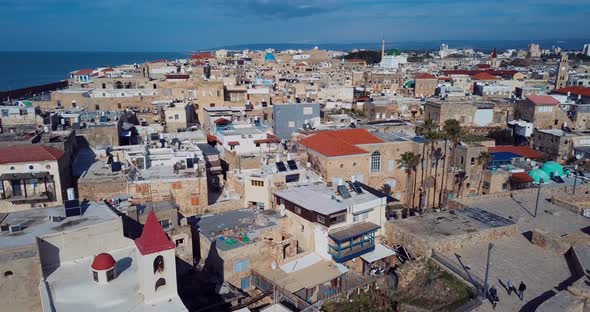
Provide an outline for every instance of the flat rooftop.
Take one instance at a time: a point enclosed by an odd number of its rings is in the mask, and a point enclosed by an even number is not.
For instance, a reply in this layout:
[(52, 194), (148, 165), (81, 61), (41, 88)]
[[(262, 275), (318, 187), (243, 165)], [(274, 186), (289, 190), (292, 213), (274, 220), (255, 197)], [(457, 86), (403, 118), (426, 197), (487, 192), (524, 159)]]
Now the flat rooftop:
[(244, 246), (251, 243), (256, 242), (261, 230), (278, 227), (278, 220), (279, 216), (273, 212), (262, 212), (256, 209), (250, 209), (243, 209), (214, 214), (204, 215), (198, 219), (197, 224), (200, 233), (204, 235), (210, 242), (216, 242), (216, 247), (220, 250), (225, 251)]
[[(0, 224), (17, 225), (21, 225), (22, 230), (14, 233), (7, 231), (0, 232), (0, 248), (11, 248), (29, 245), (36, 243), (36, 237), (59, 232), (74, 230), (120, 218), (106, 204), (95, 202), (82, 203), (82, 215), (65, 218), (65, 211), (63, 207), (43, 208), (39, 208), (2, 214), (0, 214)], [(63, 218), (60, 222), (54, 222), (49, 219), (50, 216), (58, 216)]]
[(452, 236), (478, 232), (484, 230), (504, 226), (508, 226), (515, 223), (510, 220), (478, 208), (466, 208), (456, 210), (449, 212), (429, 213), (416, 217), (392, 221), (396, 227), (415, 236), (431, 239), (446, 239)]
[(139, 253), (130, 239), (131, 247), (109, 252), (116, 261), (117, 277), (106, 285), (100, 285), (93, 280), (91, 270), (92, 257), (61, 264), (56, 270), (46, 278), (52, 301), (56, 311), (64, 312), (85, 311), (125, 311), (129, 312), (152, 311), (172, 312), (177, 311), (187, 311), (179, 297), (151, 304), (144, 304), (143, 296), (139, 291), (139, 282), (138, 263)]
[(274, 194), (303, 208), (310, 210), (315, 211), (324, 215), (328, 215), (346, 210), (350, 207), (356, 205), (379, 199), (379, 197), (364, 190), (360, 194), (351, 189), (347, 183), (344, 184), (351, 198), (344, 199), (338, 192), (336, 187), (328, 187), (326, 183), (322, 182), (316, 182), (308, 184), (289, 186), (287, 189), (274, 192)]

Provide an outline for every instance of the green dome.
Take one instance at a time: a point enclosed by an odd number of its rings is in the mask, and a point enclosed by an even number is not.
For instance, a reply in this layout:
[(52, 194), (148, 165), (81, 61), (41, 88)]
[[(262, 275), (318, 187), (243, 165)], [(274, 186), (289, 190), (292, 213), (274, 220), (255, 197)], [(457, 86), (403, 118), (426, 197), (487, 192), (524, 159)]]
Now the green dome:
[(564, 175), (563, 167), (558, 163), (554, 161), (547, 161), (549, 162), (545, 162), (541, 168), (545, 173), (551, 177), (557, 175), (561, 177)]
[(386, 55), (391, 56), (397, 56), (401, 55), (401, 52), (397, 49), (391, 49), (386, 52)]
[(550, 179), (549, 175), (544, 171), (540, 169), (537, 168), (529, 172), (528, 175), (533, 179), (534, 183), (539, 183), (542, 178), (544, 182), (544, 183), (548, 183)]

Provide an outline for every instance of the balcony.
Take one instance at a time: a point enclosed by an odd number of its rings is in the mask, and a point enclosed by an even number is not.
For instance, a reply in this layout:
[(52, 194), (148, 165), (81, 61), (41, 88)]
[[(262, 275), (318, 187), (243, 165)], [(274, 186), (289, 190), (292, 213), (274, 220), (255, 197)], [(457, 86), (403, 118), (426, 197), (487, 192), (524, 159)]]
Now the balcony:
[(370, 222), (362, 222), (349, 226), (348, 226), (331, 231), (328, 235), (331, 240), (329, 247), (329, 253), (337, 263), (342, 263), (350, 260), (372, 251), (375, 249), (375, 235), (380, 226)]

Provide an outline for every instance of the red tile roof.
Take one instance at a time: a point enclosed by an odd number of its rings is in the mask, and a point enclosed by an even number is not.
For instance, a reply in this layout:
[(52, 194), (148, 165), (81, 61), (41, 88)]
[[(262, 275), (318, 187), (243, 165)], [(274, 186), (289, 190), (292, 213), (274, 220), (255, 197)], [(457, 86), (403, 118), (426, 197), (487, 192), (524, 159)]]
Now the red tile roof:
[(547, 95), (529, 95), (531, 96), (527, 96), (527, 99), (535, 105), (540, 106), (554, 105), (558, 105), (560, 103), (558, 100), (551, 96)]
[(533, 178), (528, 175), (528, 173), (524, 172), (516, 172), (518, 173), (513, 173), (510, 177), (511, 180), (518, 183), (526, 183), (535, 181), (533, 179)]
[(201, 52), (199, 53), (194, 54), (191, 56), (191, 60), (200, 60), (207, 59), (212, 57), (212, 54), (208, 52)]
[(553, 91), (560, 94), (566, 94), (569, 92), (574, 95), (580, 95), (588, 97), (590, 97), (590, 87), (574, 86), (571, 86), (563, 88), (559, 89)]
[(154, 212), (150, 211), (145, 223), (141, 236), (139, 238), (135, 239), (135, 243), (140, 253), (143, 255), (151, 254), (175, 248), (175, 244), (169, 239), (166, 233), (165, 233)]
[(488, 147), (488, 152), (492, 153), (497, 152), (510, 152), (521, 156), (527, 158), (535, 159), (536, 158), (542, 158), (542, 155), (535, 150), (529, 147), (525, 146), (516, 146), (506, 145), (504, 146)]
[(498, 78), (493, 75), (490, 74), (486, 72), (482, 72), (476, 74), (471, 77), (473, 80), (497, 80)]
[(415, 79), (436, 79), (436, 77), (428, 73), (420, 73), (415, 76)]
[(231, 121), (225, 118), (219, 118), (214, 121), (214, 122), (216, 125), (221, 126), (226, 125), (231, 123)]
[(79, 70), (73, 74), (74, 76), (91, 75), (93, 73), (93, 69), (82, 69), (80, 70)]
[(48, 146), (35, 144), (36, 145), (13, 146), (0, 148), (0, 164), (31, 162), (54, 160), (59, 160), (64, 156), (65, 152), (62, 150)]
[(382, 143), (383, 141), (365, 129), (345, 129), (347, 130), (323, 131), (311, 136), (300, 141), (301, 144), (319, 153), (329, 157), (354, 155), (367, 153), (369, 152), (355, 145)]
[(267, 138), (265, 139), (257, 140), (253, 141), (256, 143), (254, 144), (269, 143), (279, 143), (280, 141), (281, 140), (277, 137), (273, 135), (269, 134), (267, 134)]

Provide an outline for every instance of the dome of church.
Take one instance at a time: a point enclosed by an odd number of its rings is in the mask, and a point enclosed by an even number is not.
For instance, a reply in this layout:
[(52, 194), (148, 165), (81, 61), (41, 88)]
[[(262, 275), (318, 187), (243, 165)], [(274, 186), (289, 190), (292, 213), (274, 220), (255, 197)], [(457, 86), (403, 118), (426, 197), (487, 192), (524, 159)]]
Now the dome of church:
[(393, 48), (395, 49), (391, 49), (386, 52), (386, 55), (391, 56), (397, 56), (401, 55), (401, 52), (397, 49)]
[(533, 179), (534, 183), (540, 183), (541, 178), (542, 179), (544, 183), (548, 183), (550, 180), (550, 178), (548, 174), (544, 171), (538, 168), (533, 170), (532, 170), (528, 173), (531, 178)]
[(91, 265), (92, 269), (100, 271), (104, 270), (108, 270), (114, 267), (116, 263), (114, 259), (110, 254), (106, 253), (101, 253), (96, 256), (93, 261)]
[(265, 55), (265, 61), (270, 62), (276, 62), (276, 58), (273, 53), (270, 53), (270, 52)]

